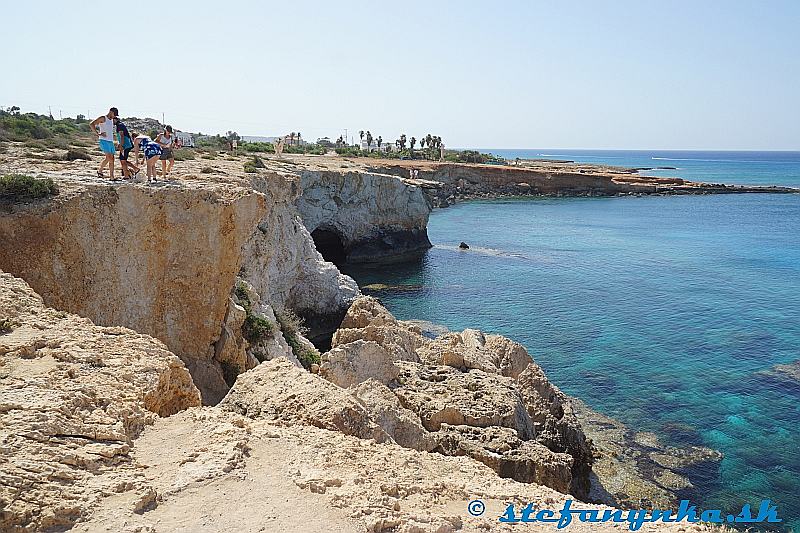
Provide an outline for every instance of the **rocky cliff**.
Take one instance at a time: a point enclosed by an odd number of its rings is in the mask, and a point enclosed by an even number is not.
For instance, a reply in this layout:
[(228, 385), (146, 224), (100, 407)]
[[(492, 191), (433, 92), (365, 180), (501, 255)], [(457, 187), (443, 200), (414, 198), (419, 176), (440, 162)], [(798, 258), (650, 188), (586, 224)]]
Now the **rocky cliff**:
[[(355, 304), (339, 337), (371, 337), (341, 343), (323, 363), (323, 379), (280, 357), (242, 373), (223, 402), (215, 407), (199, 407), (200, 396), (182, 362), (159, 341), (122, 327), (100, 327), (83, 318), (48, 308), (24, 281), (0, 272), (0, 528), (4, 531), (217, 531), (466, 532), (517, 530), (495, 520), (509, 502), (559, 509), (564, 504), (573, 456), (549, 448), (585, 442), (561, 394), (543, 378), (531, 382), (531, 362), (523, 371), (523, 351), (508, 340), (472, 332), (440, 339), (450, 350), (418, 338), (415, 330), (397, 322), (371, 299)], [(474, 388), (448, 390), (453, 399), (452, 409), (431, 395), (437, 384), (404, 379), (405, 367), (433, 372), (474, 375)], [(473, 517), (466, 512), (466, 501), (480, 497), (488, 508), (485, 516)], [(705, 530), (699, 525), (654, 524), (643, 530)], [(592, 531), (625, 531), (625, 524), (596, 524)], [(604, 506), (580, 504), (581, 508), (614, 511)], [(411, 362), (415, 354), (434, 363)], [(523, 406), (508, 411), (509, 400)]]
[(246, 178), (184, 180), (150, 188), (139, 183), (117, 185), (53, 173), (61, 192), (52, 198), (26, 203), (4, 204), (0, 209), (0, 268), (27, 280), (48, 304), (89, 318), (100, 325), (121, 325), (160, 339), (187, 364), (207, 403), (216, 403), (226, 393), (232, 380), (230, 376), (249, 367), (246, 360), (226, 361), (231, 351), (218, 344), (226, 330), (225, 321), (236, 317), (231, 299), (238, 275), (261, 296), (253, 313), (268, 317), (287, 309), (337, 323), (358, 290), (354, 282), (320, 257), (293, 204), (300, 192), (296, 178), (274, 172)]
[(356, 263), (394, 260), (421, 253), (431, 247), (427, 234), (427, 224), (431, 206), (421, 188), (417, 184), (393, 175), (368, 172), (362, 169), (338, 170), (304, 170), (300, 172), (303, 193), (296, 202), (305, 225), (324, 254), (336, 261)]
[(516, 165), (461, 164), (424, 161), (386, 161), (379, 162), (364, 161), (364, 165), (374, 172), (407, 177), (412, 169), (417, 171), (417, 183), (424, 188), (432, 203), (438, 207), (445, 207), (458, 199), (464, 199), (499, 196), (599, 196), (665, 194), (791, 193), (799, 193), (799, 189), (784, 187), (733, 186), (721, 184), (694, 182), (675, 177), (653, 177), (639, 174), (637, 169), (541, 160)]
[[(359, 171), (314, 175), (283, 161), (246, 176), (236, 158), (216, 163), (211, 175), (192, 162), (178, 181), (153, 185), (99, 182), (62, 162), (33, 167), (55, 178), (61, 192), (49, 199), (0, 205), (0, 268), (25, 277), (43, 298), (12, 276), (0, 275), (0, 471), (0, 523), (3, 528), (113, 530), (229, 529), (307, 531), (307, 516), (297, 517), (297, 508), (325, 509), (316, 519), (321, 528), (333, 523), (343, 531), (479, 531), (498, 526), (495, 520), (467, 517), (462, 510), (468, 498), (483, 497), (496, 517), (504, 501), (558, 505), (568, 493), (605, 502), (636, 503), (637, 480), (648, 469), (648, 493), (670, 499), (662, 484), (685, 488), (680, 454), (663, 454), (654, 440), (639, 438), (632, 468), (617, 460), (632, 447), (628, 431), (620, 425), (605, 447), (591, 442), (608, 424), (580, 411), (553, 385), (521, 346), (505, 338), (470, 330), (428, 338), (414, 325), (398, 321), (372, 297), (354, 300), (359, 289), (317, 252), (299, 205), (313, 212), (310, 198), (328, 206), (315, 231), (328, 224), (364, 244), (379, 235), (365, 233), (370, 225), (410, 232), (428, 219), (423, 189), (437, 186)], [(292, 311), (322, 322), (322, 317), (344, 317), (319, 365)], [(279, 507), (289, 494), (298, 499), (271, 517), (249, 511), (263, 498)], [(384, 237), (374, 257), (383, 257), (392, 240)], [(31, 172), (23, 163), (13, 161), (12, 171)], [(370, 188), (377, 199), (365, 198), (359, 187)], [(89, 318), (52, 310), (49, 304)], [(639, 502), (656, 501), (647, 494)]]

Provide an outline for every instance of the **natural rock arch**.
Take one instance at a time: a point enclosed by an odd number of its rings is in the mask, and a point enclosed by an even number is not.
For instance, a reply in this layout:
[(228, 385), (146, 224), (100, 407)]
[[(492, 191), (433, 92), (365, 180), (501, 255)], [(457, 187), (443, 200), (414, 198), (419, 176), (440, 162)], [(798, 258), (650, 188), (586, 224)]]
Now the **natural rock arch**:
[(325, 260), (339, 266), (345, 263), (347, 259), (347, 254), (341, 238), (339, 234), (330, 228), (321, 227), (314, 230), (311, 234), (313, 240), (316, 248), (321, 254)]

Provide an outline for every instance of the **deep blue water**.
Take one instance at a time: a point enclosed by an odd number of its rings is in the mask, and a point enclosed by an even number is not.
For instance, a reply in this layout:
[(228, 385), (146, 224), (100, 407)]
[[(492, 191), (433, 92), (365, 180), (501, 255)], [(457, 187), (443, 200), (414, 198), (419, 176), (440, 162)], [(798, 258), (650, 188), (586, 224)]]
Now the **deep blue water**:
[(789, 151), (651, 151), (587, 150), (536, 149), (523, 150), (515, 149), (478, 149), (483, 152), (493, 153), (509, 159), (519, 158), (536, 159), (556, 159), (571, 160), (583, 163), (598, 163), (640, 168), (655, 167), (675, 167), (676, 169), (642, 171), (642, 175), (661, 176), (676, 176), (691, 180), (717, 183), (759, 185), (776, 185), (800, 187), (800, 152)]
[[(703, 444), (724, 451), (719, 478), (700, 483), (701, 504), (733, 511), (744, 502), (756, 503), (765, 498), (778, 502), (780, 514), (800, 532), (800, 386), (790, 387), (762, 375), (774, 365), (800, 359), (800, 195), (752, 194), (744, 195), (503, 200), (469, 202), (433, 212), (428, 231), (434, 246), (420, 262), (386, 268), (350, 272), (362, 285), (375, 282), (410, 286), (416, 290), (381, 292), (380, 297), (397, 317), (429, 320), (458, 331), (469, 326), (500, 333), (524, 344), (560, 388), (636, 429), (654, 431), (671, 444)], [(472, 247), (467, 252), (456, 249), (462, 239)]]

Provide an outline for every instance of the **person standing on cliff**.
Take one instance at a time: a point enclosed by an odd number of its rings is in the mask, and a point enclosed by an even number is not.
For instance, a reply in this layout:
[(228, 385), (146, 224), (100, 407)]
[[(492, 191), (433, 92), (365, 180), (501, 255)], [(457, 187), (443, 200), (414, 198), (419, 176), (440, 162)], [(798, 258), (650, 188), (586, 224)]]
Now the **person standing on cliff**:
[(162, 133), (157, 136), (155, 140), (162, 148), (160, 159), (162, 163), (162, 177), (165, 179), (171, 171), (175, 161), (173, 152), (173, 148), (175, 139), (173, 134), (173, 130), (171, 126), (167, 125)]
[(116, 151), (115, 134), (115, 126), (114, 119), (119, 115), (117, 107), (111, 107), (106, 115), (100, 116), (90, 123), (90, 127), (93, 132), (98, 135), (99, 146), (105, 157), (97, 171), (98, 177), (102, 178), (104, 166), (109, 165), (110, 169), (110, 179), (115, 181), (114, 167)]
[(130, 152), (133, 148), (133, 140), (129, 131), (124, 123), (117, 117), (114, 120), (119, 139), (119, 159), (124, 179), (129, 179), (139, 173), (140, 169), (133, 163), (129, 162), (129, 156)]

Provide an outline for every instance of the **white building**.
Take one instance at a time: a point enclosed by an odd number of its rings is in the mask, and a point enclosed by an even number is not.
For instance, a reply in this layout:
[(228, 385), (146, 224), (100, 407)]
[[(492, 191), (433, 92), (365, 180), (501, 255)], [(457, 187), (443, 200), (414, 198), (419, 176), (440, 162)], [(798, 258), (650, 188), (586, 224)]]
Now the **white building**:
[(181, 145), (185, 147), (194, 147), (195, 145), (193, 136), (189, 133), (185, 132), (177, 131), (175, 133), (176, 139), (180, 141)]

